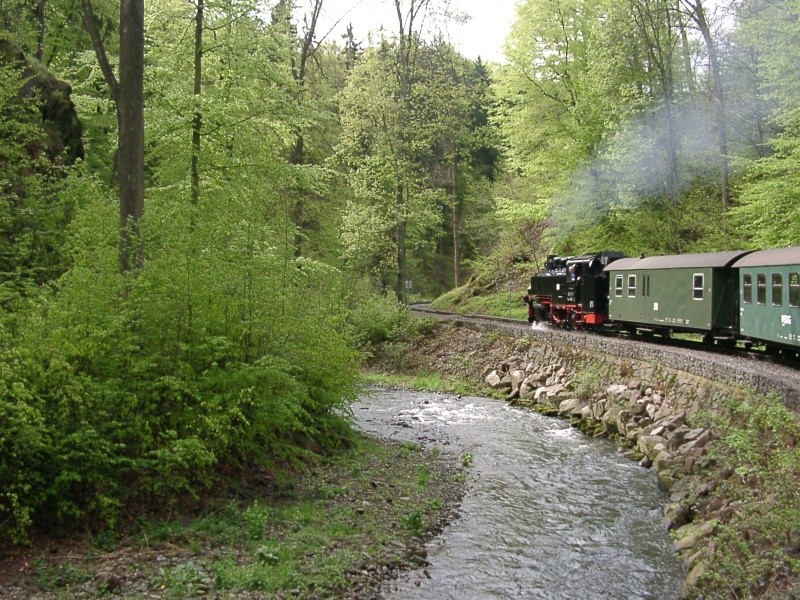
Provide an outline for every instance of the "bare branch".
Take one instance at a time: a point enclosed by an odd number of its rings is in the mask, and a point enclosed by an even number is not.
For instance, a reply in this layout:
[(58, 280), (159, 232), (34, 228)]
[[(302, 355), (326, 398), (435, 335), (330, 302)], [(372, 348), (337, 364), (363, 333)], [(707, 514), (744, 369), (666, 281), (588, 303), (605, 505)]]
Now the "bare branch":
[(117, 103), (119, 98), (119, 84), (108, 59), (102, 39), (99, 33), (96, 20), (90, 0), (81, 0), (81, 4), (83, 17), (84, 26), (90, 38), (102, 72), (115, 103)]

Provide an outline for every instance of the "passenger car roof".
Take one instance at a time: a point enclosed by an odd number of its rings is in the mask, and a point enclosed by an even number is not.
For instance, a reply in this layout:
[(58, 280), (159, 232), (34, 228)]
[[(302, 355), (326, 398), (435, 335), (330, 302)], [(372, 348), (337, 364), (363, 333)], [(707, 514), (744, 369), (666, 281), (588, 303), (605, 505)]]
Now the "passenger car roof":
[(639, 258), (627, 258), (616, 260), (605, 267), (604, 271), (656, 270), (657, 269), (690, 268), (729, 267), (738, 259), (748, 254), (751, 251), (727, 251), (723, 252), (658, 256)]
[(800, 265), (800, 247), (790, 247), (755, 251), (739, 259), (733, 266), (740, 267), (775, 266), (782, 265)]

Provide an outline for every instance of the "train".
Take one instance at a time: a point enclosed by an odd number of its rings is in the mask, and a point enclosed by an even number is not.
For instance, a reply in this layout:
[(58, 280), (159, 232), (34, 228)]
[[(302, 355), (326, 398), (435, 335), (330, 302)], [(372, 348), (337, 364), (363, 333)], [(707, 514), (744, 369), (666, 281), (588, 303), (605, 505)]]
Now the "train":
[(523, 299), (528, 305), (528, 322), (543, 322), (559, 327), (579, 329), (624, 331), (632, 335), (671, 337), (674, 333), (699, 334), (705, 343), (726, 346), (762, 347), (769, 353), (797, 357), (800, 352), (800, 246), (783, 248), (672, 255), (628, 257), (621, 252), (607, 251), (570, 257), (549, 256), (542, 270), (531, 277), (531, 283)]

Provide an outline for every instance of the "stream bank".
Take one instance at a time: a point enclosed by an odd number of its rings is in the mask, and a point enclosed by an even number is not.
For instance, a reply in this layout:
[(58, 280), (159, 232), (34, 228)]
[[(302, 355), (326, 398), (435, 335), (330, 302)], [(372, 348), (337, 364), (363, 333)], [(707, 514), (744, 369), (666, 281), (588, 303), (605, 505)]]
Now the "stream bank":
[[(738, 384), (697, 375), (697, 371), (719, 372), (711, 362), (686, 372), (654, 357), (652, 352), (613, 352), (614, 341), (594, 341), (586, 347), (569, 343), (570, 337), (551, 332), (510, 335), (490, 329), (452, 324), (439, 325), (436, 334), (418, 338), (404, 348), (376, 358), (375, 369), (419, 375), (433, 373), (484, 388), (486, 393), (546, 414), (561, 417), (590, 435), (608, 437), (642, 467), (656, 467), (663, 488), (669, 492), (662, 519), (687, 570), (687, 598), (795, 598), (800, 555), (800, 507), (795, 494), (800, 475), (800, 429), (797, 418), (778, 397), (762, 395)], [(610, 351), (597, 351), (596, 344), (605, 344)], [(682, 361), (692, 363), (689, 353)]]
[(468, 484), (457, 519), (428, 544), (427, 568), (406, 573), (382, 586), (388, 600), (429, 600), (477, 598), (519, 598), (549, 600), (598, 599), (677, 600), (681, 595), (684, 572), (673, 552), (667, 531), (658, 523), (662, 504), (668, 499), (651, 472), (622, 457), (608, 440), (586, 437), (566, 423), (495, 399), (397, 390), (375, 390), (352, 407), (358, 424), (370, 433), (403, 443), (414, 442), (462, 457)]

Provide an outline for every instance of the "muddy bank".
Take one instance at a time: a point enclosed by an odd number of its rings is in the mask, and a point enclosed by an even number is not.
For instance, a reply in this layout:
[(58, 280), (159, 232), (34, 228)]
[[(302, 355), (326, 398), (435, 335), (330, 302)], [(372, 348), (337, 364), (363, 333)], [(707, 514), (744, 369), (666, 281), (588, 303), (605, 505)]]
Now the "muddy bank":
[(427, 566), (425, 543), (456, 518), (465, 485), (458, 458), (411, 442), (369, 439), (330, 461), (317, 463), (311, 471), (282, 482), (278, 489), (243, 481), (235, 495), (210, 496), (202, 510), (167, 513), (114, 533), (36, 538), (31, 548), (4, 548), (0, 557), (0, 598), (7, 600), (55, 600), (108, 597), (138, 599), (187, 598), (243, 599), (320, 598), (368, 599), (381, 598), (380, 584), (397, 578), (402, 572)]

